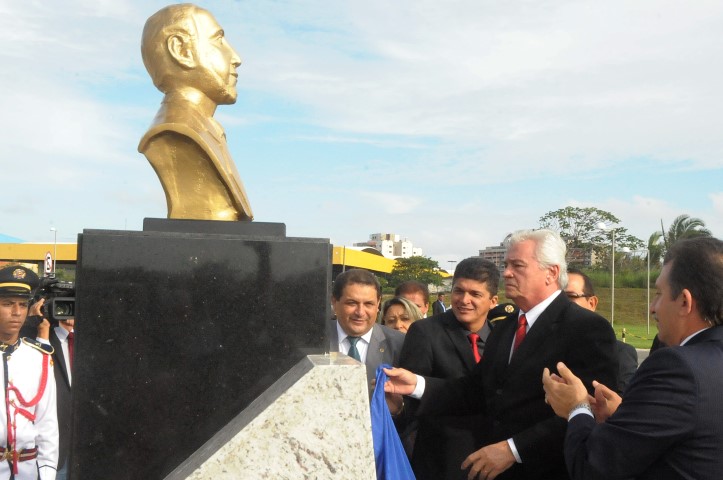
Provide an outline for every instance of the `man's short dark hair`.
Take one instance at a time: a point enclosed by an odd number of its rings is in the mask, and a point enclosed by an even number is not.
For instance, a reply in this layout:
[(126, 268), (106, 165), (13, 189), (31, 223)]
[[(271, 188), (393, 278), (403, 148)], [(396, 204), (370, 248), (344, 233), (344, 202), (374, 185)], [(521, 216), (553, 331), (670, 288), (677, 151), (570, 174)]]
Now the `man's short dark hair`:
[(668, 281), (673, 299), (677, 298), (684, 288), (688, 290), (696, 301), (700, 315), (714, 325), (723, 325), (723, 259), (723, 241), (713, 237), (696, 237), (690, 239), (680, 240), (673, 244), (666, 254), (664, 260), (664, 265), (673, 262), (670, 269)]
[(595, 295), (594, 290), (593, 284), (591, 280), (587, 274), (578, 269), (570, 266), (567, 270), (568, 274), (573, 274), (578, 275), (582, 277), (584, 283), (583, 288), (583, 294), (587, 297), (591, 297)]
[(477, 257), (470, 257), (460, 261), (455, 270), (453, 278), (453, 286), (457, 280), (463, 278), (477, 281), (486, 284), (488, 290), (491, 295), (496, 295), (499, 288), (500, 274), (496, 265), (490, 261)]
[(332, 289), (332, 295), (334, 299), (339, 300), (343, 294), (343, 291), (346, 286), (350, 284), (359, 284), (373, 286), (377, 291), (377, 298), (381, 299), (381, 286), (378, 280), (374, 274), (366, 270), (360, 269), (351, 269), (339, 274), (335, 280)]
[(424, 299), (424, 304), (428, 306), (429, 300), (429, 290), (427, 285), (421, 282), (417, 281), (409, 280), (411, 281), (406, 281), (397, 286), (395, 290), (395, 296), (398, 297), (417, 293), (421, 293)]

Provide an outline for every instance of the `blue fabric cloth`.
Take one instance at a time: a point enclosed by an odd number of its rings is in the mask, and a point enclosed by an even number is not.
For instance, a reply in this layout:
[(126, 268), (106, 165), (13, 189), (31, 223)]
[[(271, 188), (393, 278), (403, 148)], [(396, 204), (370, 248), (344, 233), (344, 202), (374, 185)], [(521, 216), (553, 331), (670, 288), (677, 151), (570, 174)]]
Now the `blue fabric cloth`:
[(371, 403), (372, 432), (377, 475), (377, 480), (415, 480), (414, 475), (389, 411), (385, 399), (384, 384), (388, 378), (382, 368), (391, 368), (391, 365), (383, 364), (377, 368), (376, 377), (376, 384)]

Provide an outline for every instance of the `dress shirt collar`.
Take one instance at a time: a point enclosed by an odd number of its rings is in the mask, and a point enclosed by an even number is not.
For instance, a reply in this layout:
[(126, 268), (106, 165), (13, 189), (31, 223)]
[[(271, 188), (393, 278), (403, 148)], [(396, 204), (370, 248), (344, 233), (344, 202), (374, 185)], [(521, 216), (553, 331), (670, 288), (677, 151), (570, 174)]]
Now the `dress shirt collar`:
[(551, 295), (541, 302), (536, 305), (527, 312), (523, 312), (522, 310), (519, 310), (518, 317), (524, 314), (526, 317), (528, 327), (527, 332), (531, 329), (534, 323), (537, 319), (561, 292), (561, 290), (557, 290), (551, 294)]
[(689, 342), (691, 339), (700, 333), (712, 327), (706, 327), (702, 329), (701, 329), (687, 337), (682, 341), (680, 345), (682, 346)]
[(53, 328), (58, 338), (63, 342), (67, 340), (68, 335), (70, 332), (64, 328), (60, 326), (57, 326)]
[[(343, 330), (338, 321), (337, 320), (336, 325), (339, 341), (340, 345), (349, 335)], [(370, 344), (372, 334), (373, 330), (373, 326), (368, 332), (359, 337), (367, 343), (365, 344)]]

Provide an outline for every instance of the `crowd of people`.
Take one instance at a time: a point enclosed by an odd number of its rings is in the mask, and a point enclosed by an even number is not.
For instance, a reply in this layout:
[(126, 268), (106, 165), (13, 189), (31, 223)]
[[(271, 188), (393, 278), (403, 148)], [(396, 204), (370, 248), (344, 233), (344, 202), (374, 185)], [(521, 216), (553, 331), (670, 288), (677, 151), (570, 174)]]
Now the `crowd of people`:
[(351, 269), (337, 276), (331, 301), (336, 318), (330, 348), (353, 357), (366, 364), (372, 392), (375, 368), (382, 363), (392, 364), (385, 386), (387, 402), (417, 479), (539, 479), (718, 478), (723, 470), (723, 420), (717, 395), (723, 392), (723, 305), (723, 241), (709, 237), (679, 241), (667, 252), (650, 309), (658, 324), (660, 342), (668, 347), (655, 349), (639, 369), (636, 349), (617, 340), (608, 320), (596, 313), (597, 301), (591, 281), (582, 271), (567, 268), (565, 244), (557, 233), (547, 230), (519, 231), (511, 235), (501, 278), (509, 304), (498, 304), (499, 270), (491, 263), (475, 256), (461, 261), (455, 270), (448, 308), (439, 296), (429, 317), (429, 293), (424, 285), (408, 281), (381, 307), (381, 288), (373, 273)]
[[(417, 479), (715, 479), (723, 469), (723, 374), (723, 242), (710, 236), (678, 241), (666, 253), (650, 310), (658, 325), (659, 344), (638, 369), (636, 350), (618, 341), (608, 321), (596, 313), (597, 301), (592, 283), (583, 272), (567, 267), (565, 243), (551, 230), (519, 231), (510, 236), (503, 273), (493, 263), (474, 256), (458, 263), (452, 282), (449, 307), (440, 293), (430, 309), (430, 295), (426, 285), (412, 281), (397, 286), (394, 297), (381, 304), (382, 289), (374, 273), (359, 269), (345, 270), (334, 281), (331, 298), (335, 317), (329, 324), (330, 349), (347, 355), (366, 365), (370, 398), (374, 390), (377, 366), (387, 363), (386, 401)], [(36, 274), (21, 265), (0, 269), (0, 350), (4, 395), (0, 400), (0, 479), (65, 479), (68, 458), (74, 329), (73, 318), (51, 327), (42, 314), (43, 301), (31, 302), (39, 280)], [(21, 336), (21, 329), (29, 317), (37, 317), (37, 335)], [(499, 304), (497, 293), (501, 281), (508, 303)]]

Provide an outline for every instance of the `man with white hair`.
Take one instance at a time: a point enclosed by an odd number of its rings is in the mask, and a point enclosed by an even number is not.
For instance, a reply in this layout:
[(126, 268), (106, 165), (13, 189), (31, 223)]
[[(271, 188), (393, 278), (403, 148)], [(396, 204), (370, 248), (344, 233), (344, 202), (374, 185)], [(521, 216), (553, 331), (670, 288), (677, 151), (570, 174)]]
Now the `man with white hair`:
[(554, 415), (547, 404), (538, 380), (544, 368), (553, 368), (560, 358), (575, 365), (575, 371), (587, 382), (604, 378), (609, 382), (616, 382), (617, 363), (614, 352), (615, 337), (611, 326), (604, 318), (573, 303), (562, 292), (567, 283), (566, 246), (557, 233), (549, 230), (515, 232), (510, 238), (503, 275), (506, 296), (520, 308), (495, 324), (485, 347), (484, 357), (473, 374), (451, 381), (420, 377), (402, 369), (387, 370), (390, 379), (384, 387), (387, 392), (404, 394), (421, 399), (419, 414), (483, 412), (488, 416), (488, 424), (481, 433), (483, 447), (467, 457), (461, 468), (470, 468), (468, 478), (487, 479), (568, 479), (563, 454), (566, 421)]

